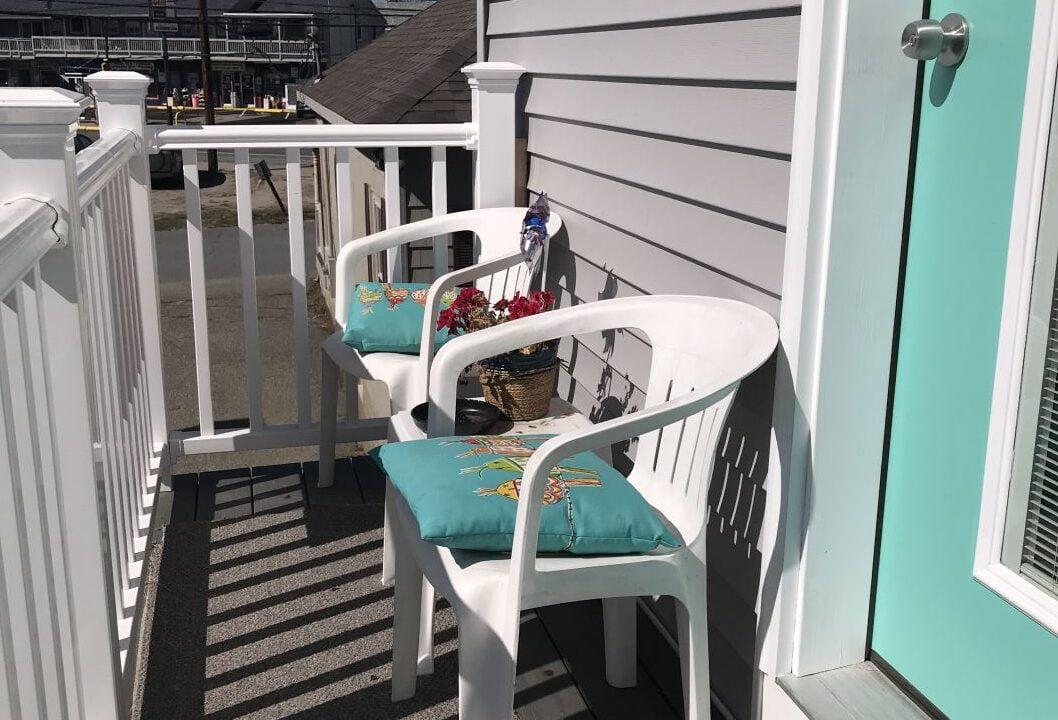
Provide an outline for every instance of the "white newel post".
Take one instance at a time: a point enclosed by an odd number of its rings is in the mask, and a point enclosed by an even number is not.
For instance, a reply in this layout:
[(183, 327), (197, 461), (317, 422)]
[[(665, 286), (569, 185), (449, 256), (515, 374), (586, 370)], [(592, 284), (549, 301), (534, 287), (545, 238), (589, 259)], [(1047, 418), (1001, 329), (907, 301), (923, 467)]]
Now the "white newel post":
[[(48, 252), (40, 261), (41, 342), (46, 354), (44, 372), (56, 487), (59, 494), (59, 524), (64, 552), (53, 560), (53, 571), (63, 573), (55, 588), (65, 587), (65, 604), (60, 597), (60, 607), (69, 608), (69, 637), (63, 641), (63, 664), (66, 670), (66, 699), (71, 717), (120, 718), (125, 716), (115, 613), (115, 600), (110, 579), (111, 562), (105, 511), (93, 471), (92, 424), (77, 281), (83, 271), (78, 261), (80, 237), (74, 142), (78, 119), (88, 99), (78, 94), (58, 88), (0, 89), (0, 204), (24, 195), (50, 204), (57, 211), (56, 232), (65, 243)], [(14, 668), (14, 675), (30, 673), (31, 668)]]
[(463, 68), (472, 92), (472, 111), (478, 139), (475, 178), (475, 208), (514, 206), (516, 197), (515, 128), (515, 97), (520, 78), (527, 70), (516, 64), (504, 62), (481, 62)]
[(104, 71), (88, 75), (86, 79), (95, 97), (101, 136), (120, 131), (129, 131), (137, 137), (137, 154), (130, 163), (130, 194), (133, 230), (135, 238), (136, 270), (139, 289), (146, 369), (147, 373), (152, 438), (157, 452), (167, 439), (161, 349), (158, 280), (145, 117), (145, 96), (150, 80), (139, 73), (124, 71)]

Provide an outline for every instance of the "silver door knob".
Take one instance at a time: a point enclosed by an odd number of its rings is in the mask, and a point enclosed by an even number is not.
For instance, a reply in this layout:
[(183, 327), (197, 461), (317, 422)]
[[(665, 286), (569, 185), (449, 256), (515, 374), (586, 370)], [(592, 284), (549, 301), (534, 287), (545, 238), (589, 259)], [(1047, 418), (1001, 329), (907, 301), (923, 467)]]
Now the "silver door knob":
[(919, 20), (908, 24), (903, 31), (901, 40), (903, 53), (914, 60), (936, 60), (943, 65), (950, 66), (958, 64), (966, 54), (969, 37), (969, 26), (964, 16), (957, 13), (947, 14), (940, 22), (930, 19)]

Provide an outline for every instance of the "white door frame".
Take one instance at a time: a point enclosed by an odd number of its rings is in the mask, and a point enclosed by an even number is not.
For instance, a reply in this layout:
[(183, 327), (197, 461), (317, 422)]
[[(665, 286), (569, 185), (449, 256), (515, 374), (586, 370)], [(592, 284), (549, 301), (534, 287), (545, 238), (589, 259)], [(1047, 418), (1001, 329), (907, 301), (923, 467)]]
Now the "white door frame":
[[(921, 15), (922, 0), (858, 2), (851, 0), (805, 0), (803, 7), (781, 323), (781, 351), (777, 384), (767, 523), (761, 538), (776, 538), (774, 547), (765, 547), (759, 610), (760, 670), (770, 676), (811, 674), (862, 662), (867, 650), (890, 373), (916, 84), (916, 64), (901, 55), (898, 39), (903, 25)], [(1058, 0), (1037, 0), (1023, 123), (1008, 274), (1024, 275), (1024, 248), (1035, 241), (1034, 201), (1042, 179), (1040, 134), (1047, 130), (1054, 79), (1053, 58), (1058, 55)], [(1009, 417), (993, 418), (976, 577), (1027, 612), (994, 577), (995, 523), (1002, 504), (995, 480), (1007, 459)], [(998, 413), (1010, 415), (1000, 391)], [(1004, 310), (1006, 334), (1015, 325)]]
[(922, 0), (855, 2), (848, 0), (807, 0), (803, 2), (781, 316), (781, 339), (765, 526), (761, 538), (775, 543), (761, 548), (764, 559), (758, 614), (761, 671), (773, 677), (810, 674), (861, 662), (866, 656), (882, 463), (918, 64), (902, 55), (898, 38), (905, 24), (922, 16)]

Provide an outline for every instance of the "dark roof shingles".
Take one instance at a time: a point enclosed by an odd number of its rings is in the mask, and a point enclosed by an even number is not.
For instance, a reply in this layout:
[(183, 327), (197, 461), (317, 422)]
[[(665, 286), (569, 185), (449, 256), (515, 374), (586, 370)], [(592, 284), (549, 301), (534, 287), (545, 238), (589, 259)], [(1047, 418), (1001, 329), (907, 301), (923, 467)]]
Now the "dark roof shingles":
[(474, 60), (476, 52), (476, 0), (440, 0), (433, 5), (325, 71), (318, 82), (302, 87), (303, 94), (353, 123), (462, 122), (470, 121), (470, 90), (460, 69)]

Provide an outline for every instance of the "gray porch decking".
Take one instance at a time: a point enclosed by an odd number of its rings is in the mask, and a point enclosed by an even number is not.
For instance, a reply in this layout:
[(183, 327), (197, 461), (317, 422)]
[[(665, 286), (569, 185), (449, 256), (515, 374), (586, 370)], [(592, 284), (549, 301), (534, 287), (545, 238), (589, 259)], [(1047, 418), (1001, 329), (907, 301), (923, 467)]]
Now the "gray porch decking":
[[(437, 621), (437, 657), (434, 675), (420, 678), (416, 698), (396, 705), (389, 701), (389, 665), (392, 592), (379, 584), (383, 478), (370, 461), (363, 457), (341, 460), (335, 487), (323, 491), (315, 487), (316, 464), (309, 462), (174, 476), (172, 491), (159, 493), (159, 520), (147, 558), (144, 629), (133, 716), (144, 720), (210, 718), (456, 718), (456, 630), (451, 610), (440, 600)], [(683, 717), (678, 660), (640, 612), (639, 685), (625, 690), (611, 688), (604, 678), (601, 615), (597, 601), (545, 608), (523, 616), (515, 709), (522, 720)]]

